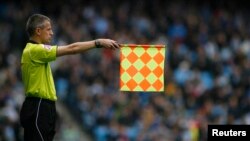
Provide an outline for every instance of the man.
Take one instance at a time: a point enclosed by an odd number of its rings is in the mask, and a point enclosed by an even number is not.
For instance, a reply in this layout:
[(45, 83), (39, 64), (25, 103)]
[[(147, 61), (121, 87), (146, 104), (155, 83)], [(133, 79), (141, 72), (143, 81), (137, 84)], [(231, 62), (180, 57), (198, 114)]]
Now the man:
[(52, 141), (54, 137), (55, 133), (56, 111), (55, 103), (57, 99), (53, 78), (49, 62), (56, 60), (57, 57), (72, 54), (81, 53), (93, 48), (99, 48), (101, 47), (109, 49), (117, 49), (121, 47), (116, 41), (108, 39), (99, 39), (91, 41), (82, 42), (78, 42), (67, 45), (61, 46), (55, 46), (47, 45), (51, 42), (53, 33), (50, 19), (43, 15), (39, 14), (35, 14), (28, 18), (26, 28), (29, 38), (29, 40), (23, 52), (21, 62), (22, 77), (25, 88), (25, 95), (26, 97), (21, 109), (20, 114), (20, 118), (21, 124), (24, 129), (24, 141)]

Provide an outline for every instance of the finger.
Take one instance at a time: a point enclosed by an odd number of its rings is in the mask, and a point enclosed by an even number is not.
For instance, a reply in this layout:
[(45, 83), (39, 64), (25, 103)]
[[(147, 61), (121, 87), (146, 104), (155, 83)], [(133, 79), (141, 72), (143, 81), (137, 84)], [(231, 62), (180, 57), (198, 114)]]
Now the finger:
[(115, 48), (120, 48), (119, 44), (115, 41), (114, 40), (113, 44)]
[(117, 42), (115, 42), (117, 46), (117, 48), (120, 48), (121, 46), (122, 45)]
[(115, 48), (119, 48), (118, 44), (114, 42), (113, 43), (113, 47)]
[(108, 44), (107, 48), (110, 49), (114, 50), (115, 49), (113, 43), (112, 42)]

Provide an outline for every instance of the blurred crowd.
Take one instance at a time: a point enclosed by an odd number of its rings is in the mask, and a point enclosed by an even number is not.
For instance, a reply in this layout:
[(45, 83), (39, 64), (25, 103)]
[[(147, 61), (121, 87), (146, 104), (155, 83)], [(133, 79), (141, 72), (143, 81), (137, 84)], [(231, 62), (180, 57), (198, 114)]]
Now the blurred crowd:
[[(53, 44), (61, 45), (79, 41), (86, 41), (98, 38), (111, 38), (121, 43), (148, 44), (167, 44), (165, 71), (165, 91), (160, 93), (138, 92), (120, 92), (119, 87), (119, 50), (113, 51), (102, 49), (94, 49), (81, 54), (62, 57), (51, 63), (54, 75), (58, 98), (66, 104), (83, 130), (87, 133), (96, 141), (205, 141), (207, 137), (207, 130), (208, 124), (250, 124), (250, 25), (248, 3), (229, 2), (221, 0), (216, 1), (202, 0), (181, 1), (147, 0), (128, 1), (120, 0), (95, 0), (91, 1), (65, 0), (58, 2), (46, 0), (35, 2), (26, 1), (17, 1), (0, 2), (0, 137), (0, 141), (21, 141), (22, 134), (19, 123), (19, 110), (24, 97), (24, 93), (20, 71), (20, 59), (22, 50), (27, 40), (25, 29), (26, 19), (33, 13), (42, 13), (51, 18), (53, 22), (54, 35)], [(74, 136), (74, 133), (69, 131), (68, 133)]]

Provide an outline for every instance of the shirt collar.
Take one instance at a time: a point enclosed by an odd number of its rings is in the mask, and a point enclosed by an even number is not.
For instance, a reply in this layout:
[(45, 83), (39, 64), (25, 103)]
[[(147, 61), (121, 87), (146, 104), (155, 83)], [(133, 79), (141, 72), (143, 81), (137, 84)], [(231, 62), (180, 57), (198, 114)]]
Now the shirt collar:
[(40, 44), (32, 40), (29, 40), (28, 43), (36, 44)]

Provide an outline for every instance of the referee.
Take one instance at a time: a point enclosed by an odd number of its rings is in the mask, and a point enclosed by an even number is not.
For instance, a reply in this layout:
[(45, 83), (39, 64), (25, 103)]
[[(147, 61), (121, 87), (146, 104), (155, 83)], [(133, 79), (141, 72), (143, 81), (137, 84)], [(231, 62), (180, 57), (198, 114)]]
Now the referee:
[(47, 16), (39, 14), (34, 14), (29, 17), (26, 26), (26, 30), (29, 36), (29, 40), (24, 48), (21, 60), (22, 79), (24, 84), (26, 97), (22, 106), (20, 113), (20, 120), (21, 124), (24, 129), (24, 141), (52, 141), (54, 137), (55, 133), (56, 113), (56, 108), (55, 103), (57, 99), (55, 87), (52, 73), (49, 62), (56, 60), (57, 57), (72, 54), (81, 53), (93, 48), (100, 48), (117, 49), (121, 47), (116, 41), (108, 39), (98, 39), (90, 41), (82, 42), (78, 42), (67, 45), (59, 46), (53, 45), (49, 45), (52, 39), (53, 33), (51, 24), (51, 20)]

